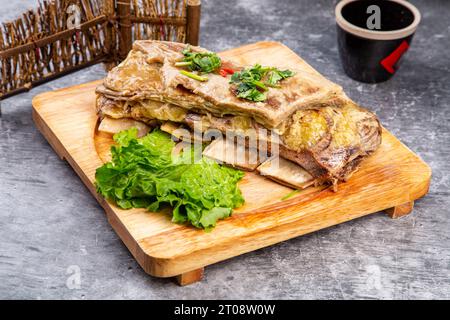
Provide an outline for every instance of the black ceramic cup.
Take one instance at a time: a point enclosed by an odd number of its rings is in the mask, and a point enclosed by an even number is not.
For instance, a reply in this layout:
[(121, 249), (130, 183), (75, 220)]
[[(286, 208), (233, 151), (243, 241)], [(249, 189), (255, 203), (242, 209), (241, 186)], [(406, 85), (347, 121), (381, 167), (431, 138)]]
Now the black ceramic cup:
[(349, 77), (362, 82), (375, 83), (387, 80), (393, 76), (398, 68), (401, 57), (408, 50), (413, 36), (421, 18), (419, 10), (407, 1), (401, 0), (342, 0), (336, 7), (335, 11), (337, 26), (338, 48), (344, 70)]

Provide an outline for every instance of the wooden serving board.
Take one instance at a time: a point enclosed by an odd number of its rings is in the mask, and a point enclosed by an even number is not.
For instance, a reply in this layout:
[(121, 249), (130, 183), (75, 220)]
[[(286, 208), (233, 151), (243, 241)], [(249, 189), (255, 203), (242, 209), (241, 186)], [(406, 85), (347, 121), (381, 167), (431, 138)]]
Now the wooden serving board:
[[(95, 171), (109, 156), (109, 149), (112, 142), (110, 135), (101, 135), (96, 131), (97, 119), (95, 112), (95, 87), (102, 82), (98, 81), (41, 94), (33, 98), (33, 115), (36, 125), (61, 158), (67, 160), (105, 210), (110, 223), (132, 254), (147, 273), (157, 277), (168, 277), (177, 276), (181, 285), (191, 283), (201, 278), (204, 266), (292, 238), (385, 209), (394, 218), (411, 212), (414, 201), (427, 193), (431, 176), (431, 168), (385, 129), (382, 145), (374, 155), (367, 159), (349, 181), (339, 185), (339, 190), (336, 194), (328, 188), (312, 188), (305, 190), (286, 200), (280, 200), (293, 190), (253, 173), (247, 173), (240, 185), (246, 201), (245, 205), (234, 212), (231, 218), (220, 221), (215, 229), (209, 233), (187, 226), (171, 223), (169, 213), (150, 213), (142, 209), (121, 210), (106, 201), (97, 194), (94, 185)], [(288, 68), (294, 66), (317, 72), (281, 43), (261, 42), (224, 52), (220, 56), (234, 59), (245, 64), (258, 63)]]

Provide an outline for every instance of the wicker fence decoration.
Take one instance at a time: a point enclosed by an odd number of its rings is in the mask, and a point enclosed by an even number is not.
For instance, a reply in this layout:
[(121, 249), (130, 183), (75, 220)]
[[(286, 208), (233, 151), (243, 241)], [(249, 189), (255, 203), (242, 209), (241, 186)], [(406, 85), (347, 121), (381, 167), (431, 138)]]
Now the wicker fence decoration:
[[(30, 90), (33, 87), (72, 72), (101, 62), (106, 63), (107, 68), (120, 62), (128, 53), (135, 39), (155, 39), (190, 43), (194, 45), (198, 45), (200, 14), (200, 0), (44, 0), (36, 10), (29, 10), (16, 20), (1, 24), (0, 29), (0, 100), (18, 93)], [(75, 13), (80, 20), (75, 19)]]

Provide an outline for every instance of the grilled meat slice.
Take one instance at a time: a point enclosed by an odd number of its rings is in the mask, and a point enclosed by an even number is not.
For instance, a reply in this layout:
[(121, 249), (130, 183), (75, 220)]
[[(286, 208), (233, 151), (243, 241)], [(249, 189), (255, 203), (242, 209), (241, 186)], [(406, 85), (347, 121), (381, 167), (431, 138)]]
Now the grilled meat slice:
[(298, 165), (290, 161), (286, 160), (282, 158), (274, 158), (268, 160), (259, 166), (257, 169), (260, 174), (272, 179), (280, 183), (296, 189), (303, 189), (313, 185), (316, 181), (312, 175), (308, 172)]

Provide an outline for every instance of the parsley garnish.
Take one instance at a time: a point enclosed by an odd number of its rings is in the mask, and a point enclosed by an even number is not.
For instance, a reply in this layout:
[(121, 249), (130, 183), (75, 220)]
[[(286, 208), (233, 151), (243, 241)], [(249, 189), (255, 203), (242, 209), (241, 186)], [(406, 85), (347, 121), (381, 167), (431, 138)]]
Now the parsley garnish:
[(188, 46), (182, 52), (184, 56), (183, 60), (175, 63), (175, 66), (180, 67), (187, 67), (191, 71), (197, 71), (201, 73), (211, 73), (221, 68), (221, 61), (220, 57), (216, 54), (211, 52), (192, 52), (190, 47)]
[(230, 83), (235, 85), (234, 91), (237, 97), (257, 102), (265, 101), (268, 98), (264, 92), (268, 90), (268, 87), (280, 87), (279, 82), (294, 75), (294, 72), (287, 70), (283, 71), (273, 67), (262, 67), (259, 63), (250, 68), (247, 68), (239, 72), (236, 72), (232, 75)]

